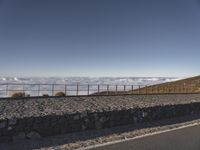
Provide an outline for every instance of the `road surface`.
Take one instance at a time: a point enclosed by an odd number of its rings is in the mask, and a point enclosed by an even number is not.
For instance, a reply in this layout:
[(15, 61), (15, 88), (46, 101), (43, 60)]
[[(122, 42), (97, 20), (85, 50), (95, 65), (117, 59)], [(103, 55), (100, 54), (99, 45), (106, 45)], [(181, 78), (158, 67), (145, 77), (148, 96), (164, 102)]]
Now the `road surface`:
[(146, 136), (141, 138), (129, 140), (113, 144), (101, 146), (101, 147), (92, 148), (91, 150), (200, 150), (200, 125), (195, 125), (197, 126), (192, 126), (179, 129), (162, 133), (149, 136)]

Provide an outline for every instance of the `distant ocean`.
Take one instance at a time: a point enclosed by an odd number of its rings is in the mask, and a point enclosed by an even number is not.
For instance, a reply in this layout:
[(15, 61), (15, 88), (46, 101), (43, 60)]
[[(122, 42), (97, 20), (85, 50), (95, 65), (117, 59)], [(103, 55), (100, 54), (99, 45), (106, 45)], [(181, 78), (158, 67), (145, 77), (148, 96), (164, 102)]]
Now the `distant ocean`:
[[(183, 78), (177, 77), (67, 77), (63, 78), (59, 77), (0, 77), (0, 86), (0, 90), (5, 90), (5, 85), (1, 85), (2, 84), (7, 84), (5, 83), (12, 84), (60, 84), (77, 85), (75, 84), (84, 85), (88, 84), (92, 85), (95, 85), (100, 84), (98, 85), (103, 85), (107, 84), (112, 85), (151, 85), (155, 84), (168, 82), (177, 80)], [(0, 91), (0, 97), (2, 97), (6, 96), (5, 93), (5, 91)], [(10, 85), (9, 89), (19, 89), (22, 87), (11, 87)], [(42, 87), (47, 90), (51, 90), (51, 87)], [(49, 92), (46, 93), (49, 94)], [(26, 87), (29, 88), (31, 87)], [(36, 91), (36, 86), (35, 89)]]

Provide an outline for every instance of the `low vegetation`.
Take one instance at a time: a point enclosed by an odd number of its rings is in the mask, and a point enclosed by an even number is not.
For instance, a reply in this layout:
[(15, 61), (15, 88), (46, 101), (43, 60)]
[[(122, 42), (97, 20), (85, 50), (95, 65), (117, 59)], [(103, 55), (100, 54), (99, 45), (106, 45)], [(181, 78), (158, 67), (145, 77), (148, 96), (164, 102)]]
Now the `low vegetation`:
[(25, 94), (25, 92), (18, 92), (14, 93), (10, 96), (14, 98), (23, 97), (30, 97), (30, 95), (29, 94)]
[(54, 95), (57, 96), (59, 96), (62, 97), (67, 95), (63, 92), (58, 92)]
[(50, 95), (46, 94), (41, 95), (44, 97), (48, 97)]

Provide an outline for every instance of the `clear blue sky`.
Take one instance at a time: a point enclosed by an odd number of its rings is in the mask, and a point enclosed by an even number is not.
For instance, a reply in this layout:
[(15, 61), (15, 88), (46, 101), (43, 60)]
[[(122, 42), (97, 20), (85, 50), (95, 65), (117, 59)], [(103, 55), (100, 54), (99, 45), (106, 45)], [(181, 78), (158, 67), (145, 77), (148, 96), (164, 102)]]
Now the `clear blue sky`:
[(19, 76), (190, 76), (200, 74), (200, 0), (22, 0), (0, 0), (0, 75)]

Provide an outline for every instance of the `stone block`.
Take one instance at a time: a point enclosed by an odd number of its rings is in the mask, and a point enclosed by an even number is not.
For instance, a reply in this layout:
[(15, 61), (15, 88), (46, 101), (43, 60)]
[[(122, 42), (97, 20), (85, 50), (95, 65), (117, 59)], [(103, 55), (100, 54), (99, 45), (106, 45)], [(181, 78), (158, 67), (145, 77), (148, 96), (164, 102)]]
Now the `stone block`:
[(6, 121), (2, 121), (1, 123), (0, 121), (0, 129), (5, 128), (6, 128), (7, 124), (7, 122)]
[(40, 134), (34, 131), (30, 132), (25, 136), (29, 139), (37, 139), (41, 138)]
[(8, 121), (8, 125), (15, 125), (17, 123), (17, 119), (13, 118), (15, 119), (9, 119)]
[(0, 143), (11, 142), (11, 140), (12, 140), (10, 136), (0, 136)]
[(73, 118), (73, 120), (79, 120), (79, 115), (77, 113)]
[(20, 132), (16, 135), (13, 135), (13, 141), (15, 141), (22, 140), (26, 138), (26, 136), (24, 132)]

